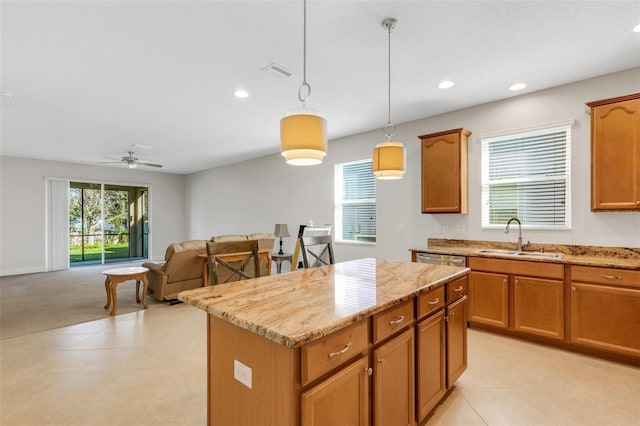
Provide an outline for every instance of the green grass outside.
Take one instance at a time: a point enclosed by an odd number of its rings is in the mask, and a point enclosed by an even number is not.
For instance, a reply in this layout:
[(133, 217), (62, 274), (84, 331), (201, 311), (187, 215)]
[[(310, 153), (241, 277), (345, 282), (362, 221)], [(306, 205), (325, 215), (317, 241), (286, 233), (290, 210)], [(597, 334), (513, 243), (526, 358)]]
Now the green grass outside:
[[(116, 244), (105, 246), (105, 258), (109, 259), (116, 258), (125, 258), (129, 257), (129, 248), (128, 244)], [(91, 246), (85, 246), (85, 256), (84, 261), (90, 261), (101, 260), (102, 257), (100, 245), (95, 245)], [(70, 262), (79, 262), (83, 261), (82, 256), (82, 248), (79, 246), (70, 246)]]

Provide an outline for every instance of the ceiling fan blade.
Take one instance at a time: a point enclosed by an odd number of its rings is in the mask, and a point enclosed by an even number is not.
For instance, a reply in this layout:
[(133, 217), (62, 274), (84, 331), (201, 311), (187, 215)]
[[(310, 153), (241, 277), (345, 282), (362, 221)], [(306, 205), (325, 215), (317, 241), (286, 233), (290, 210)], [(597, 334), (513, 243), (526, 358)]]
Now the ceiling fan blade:
[(107, 161), (97, 162), (97, 164), (126, 164), (119, 160), (117, 161)]
[(147, 166), (152, 167), (161, 168), (164, 166), (160, 164), (151, 163), (144, 161), (138, 161), (136, 163), (142, 166)]

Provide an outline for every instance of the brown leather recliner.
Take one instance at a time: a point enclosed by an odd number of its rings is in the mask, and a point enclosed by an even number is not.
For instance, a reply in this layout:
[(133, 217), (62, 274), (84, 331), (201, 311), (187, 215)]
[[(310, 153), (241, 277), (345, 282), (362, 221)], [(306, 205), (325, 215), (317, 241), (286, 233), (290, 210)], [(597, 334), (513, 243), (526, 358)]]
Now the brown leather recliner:
[(176, 299), (179, 292), (201, 287), (203, 282), (202, 274), (203, 263), (206, 258), (197, 255), (206, 255), (206, 241), (202, 240), (191, 240), (172, 244), (167, 249), (165, 253), (165, 260), (164, 264), (160, 265), (148, 262), (141, 265), (150, 269), (147, 274), (149, 294), (159, 301)]

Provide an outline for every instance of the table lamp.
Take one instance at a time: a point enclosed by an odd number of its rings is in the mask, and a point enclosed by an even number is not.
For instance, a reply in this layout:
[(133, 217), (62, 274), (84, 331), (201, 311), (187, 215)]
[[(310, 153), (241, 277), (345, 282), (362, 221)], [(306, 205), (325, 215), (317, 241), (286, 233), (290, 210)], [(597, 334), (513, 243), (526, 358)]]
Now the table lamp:
[(280, 238), (279, 245), (280, 246), (278, 254), (282, 255), (283, 254), (284, 254), (282, 247), (283, 244), (282, 239), (284, 237), (288, 237), (290, 236), (288, 231), (287, 224), (277, 224), (275, 225), (274, 234), (275, 236)]

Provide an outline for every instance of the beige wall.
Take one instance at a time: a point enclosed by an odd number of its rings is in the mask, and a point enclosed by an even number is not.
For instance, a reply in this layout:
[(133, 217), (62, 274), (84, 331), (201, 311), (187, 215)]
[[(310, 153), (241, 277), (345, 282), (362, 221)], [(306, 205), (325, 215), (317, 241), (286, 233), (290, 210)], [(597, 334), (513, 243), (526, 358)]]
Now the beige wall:
[[(338, 244), (336, 250), (338, 261), (362, 257), (376, 257), (408, 260), (410, 247), (425, 247), (427, 238), (477, 239), (516, 242), (513, 234), (505, 235), (501, 229), (481, 229), (481, 207), (480, 136), (505, 131), (567, 120), (576, 121), (572, 131), (572, 229), (564, 231), (524, 230), (524, 241), (569, 244), (640, 247), (640, 212), (594, 213), (590, 211), (590, 118), (585, 111), (585, 102), (640, 92), (640, 67), (630, 70), (537, 92), (522, 95), (437, 116), (400, 124), (395, 139), (404, 142), (407, 152), (407, 174), (401, 181), (378, 181), (377, 219), (378, 241), (376, 247)], [(316, 224), (333, 223), (333, 164), (369, 158), (374, 145), (384, 139), (380, 129), (331, 141), (328, 154), (323, 165), (305, 168), (290, 167), (276, 154), (186, 176), (187, 227), (187, 237), (194, 237), (216, 233), (270, 231), (275, 223), (288, 223), (290, 230), (312, 219)], [(448, 214), (421, 215), (420, 144), (416, 136), (463, 126), (472, 131), (469, 147), (469, 215)], [(285, 246), (291, 251), (294, 239), (285, 239)]]
[(2, 156), (0, 162), (0, 275), (10, 275), (45, 271), (45, 177), (69, 178), (73, 180), (150, 186), (151, 233), (150, 256), (155, 259), (162, 259), (166, 248), (170, 243), (183, 240), (185, 235), (184, 186), (184, 177), (180, 175), (115, 168), (26, 159)]

